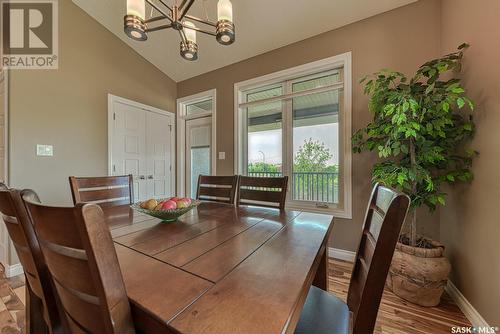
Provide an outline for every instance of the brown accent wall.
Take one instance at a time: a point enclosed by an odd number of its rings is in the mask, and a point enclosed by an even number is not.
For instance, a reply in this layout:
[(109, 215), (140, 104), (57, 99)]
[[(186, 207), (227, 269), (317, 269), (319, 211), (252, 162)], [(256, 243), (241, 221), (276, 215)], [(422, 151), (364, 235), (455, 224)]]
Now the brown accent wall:
[(480, 152), (480, 156), (475, 160), (473, 167), (475, 177), (471, 185), (463, 185), (452, 189), (447, 199), (447, 205), (440, 211), (441, 239), (447, 247), (446, 253), (453, 265), (452, 281), (491, 326), (500, 326), (500, 312), (498, 308), (500, 297), (500, 178), (499, 174), (500, 166), (500, 29), (500, 2), (496, 0), (442, 0), (442, 52), (452, 51), (463, 41), (471, 44), (470, 49), (466, 52), (462, 77), (468, 93), (476, 102), (475, 120), (477, 125), (477, 132), (471, 146)]
[[(28, 187), (35, 189), (44, 201), (51, 203), (71, 204), (71, 197), (67, 177), (71, 175), (107, 175), (107, 125), (108, 93), (171, 111), (175, 113), (176, 83), (146, 60), (69, 0), (60, 0), (59, 5), (59, 70), (18, 70), (10, 72), (10, 118), (11, 154), (10, 159), (11, 185), (19, 188)], [(35, 152), (36, 144), (50, 144), (54, 146), (54, 157), (36, 157)]]
[[(234, 83), (249, 79), (346, 52), (352, 51), (353, 77), (353, 107), (352, 112), (353, 130), (359, 129), (369, 121), (371, 116), (367, 109), (367, 97), (363, 95), (362, 86), (357, 83), (365, 75), (383, 68), (391, 68), (410, 73), (414, 71), (421, 63), (439, 54), (440, 46), (440, 2), (433, 0), (421, 0), (421, 1), (305, 40), (178, 83), (178, 97), (183, 97), (213, 88), (217, 88), (217, 151), (226, 151), (226, 160), (217, 160), (217, 174), (233, 174), (234, 156), (234, 136), (233, 97)], [(375, 158), (367, 154), (353, 156), (353, 220), (337, 219), (333, 239), (333, 247), (349, 250), (355, 250), (360, 234), (362, 222), (370, 190), (370, 168)], [(429, 217), (424, 213), (424, 219), (429, 224), (423, 224), (426, 234), (437, 238), (440, 234), (436, 215)]]

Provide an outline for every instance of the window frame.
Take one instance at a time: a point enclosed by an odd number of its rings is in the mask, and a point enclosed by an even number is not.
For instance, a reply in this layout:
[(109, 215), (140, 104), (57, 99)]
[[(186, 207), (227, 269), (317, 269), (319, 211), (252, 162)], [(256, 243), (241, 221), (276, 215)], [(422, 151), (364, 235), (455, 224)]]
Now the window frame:
[[(207, 117), (211, 117), (212, 122), (211, 137), (212, 152), (211, 153), (211, 174), (216, 176), (217, 150), (216, 146), (217, 142), (216, 130), (217, 104), (217, 92), (215, 88), (202, 92), (180, 98), (177, 99), (176, 129), (177, 135), (177, 182), (176, 186), (177, 192), (177, 196), (184, 196), (186, 192), (186, 171), (185, 173), (186, 163), (186, 124), (187, 120)], [(211, 112), (200, 113), (192, 115), (187, 115), (187, 106), (191, 104), (211, 99), (213, 107)]]
[[(245, 91), (259, 87), (288, 82), (289, 86), (296, 79), (322, 72), (343, 68), (343, 106), (342, 111), (339, 115), (339, 179), (340, 187), (338, 204), (329, 204), (328, 208), (318, 207), (315, 202), (295, 201), (291, 198), (291, 186), (288, 187), (287, 208), (331, 214), (340, 218), (352, 219), (352, 147), (351, 143), (352, 125), (352, 52), (342, 54), (251, 79), (234, 84), (234, 166), (235, 174), (246, 174), (247, 170), (247, 119), (241, 111), (240, 105), (245, 103)], [(293, 123), (289, 118), (294, 117), (290, 112), (283, 112), (282, 121), (282, 146), (283, 171), (284, 175), (291, 175), (293, 163), (293, 139), (291, 131), (293, 131)], [(288, 111), (292, 109), (292, 100), (285, 100), (283, 110)]]

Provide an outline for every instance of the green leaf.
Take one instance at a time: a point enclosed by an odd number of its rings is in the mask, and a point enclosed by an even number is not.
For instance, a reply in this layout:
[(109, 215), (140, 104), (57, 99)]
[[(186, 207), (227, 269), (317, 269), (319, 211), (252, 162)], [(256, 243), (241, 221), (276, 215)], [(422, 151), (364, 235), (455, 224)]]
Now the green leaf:
[(389, 104), (385, 106), (384, 109), (385, 114), (388, 116), (394, 113), (395, 107), (396, 107), (395, 104)]
[(404, 183), (407, 179), (407, 178), (406, 174), (402, 173), (399, 173), (397, 178), (397, 182), (401, 185), (405, 184)]
[(403, 104), (403, 110), (401, 111), (405, 112), (408, 111), (410, 106), (409, 102), (405, 101)]
[(413, 112), (416, 112), (418, 110), (419, 104), (414, 99), (411, 99), (409, 100), (410, 108)]
[(446, 176), (447, 180), (448, 180), (452, 182), (456, 181), (455, 180), (454, 176), (450, 174), (449, 174)]
[(425, 91), (425, 94), (429, 94), (430, 93), (434, 90), (435, 84), (436, 83), (433, 83), (427, 87)]
[(464, 107), (465, 103), (465, 102), (463, 98), (458, 98), (456, 102), (457, 102), (457, 104), (460, 109)]

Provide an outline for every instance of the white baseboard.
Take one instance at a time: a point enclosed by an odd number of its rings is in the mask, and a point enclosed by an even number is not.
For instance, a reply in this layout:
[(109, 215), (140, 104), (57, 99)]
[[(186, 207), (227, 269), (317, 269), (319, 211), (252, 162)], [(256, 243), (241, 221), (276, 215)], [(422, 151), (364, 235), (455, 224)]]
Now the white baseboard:
[(17, 264), (12, 265), (8, 266), (5, 266), (5, 275), (8, 279), (9, 278), (20, 275), (24, 273), (22, 265), (19, 263)]
[(333, 258), (349, 262), (354, 262), (355, 260), (356, 253), (351, 251), (344, 250), (331, 247), (329, 247), (328, 250), (328, 255)]
[(445, 290), (455, 302), (464, 314), (474, 327), (479, 328), (479, 327), (488, 328), (490, 327), (483, 317), (480, 314), (470, 303), (465, 297), (452, 282), (448, 280)]

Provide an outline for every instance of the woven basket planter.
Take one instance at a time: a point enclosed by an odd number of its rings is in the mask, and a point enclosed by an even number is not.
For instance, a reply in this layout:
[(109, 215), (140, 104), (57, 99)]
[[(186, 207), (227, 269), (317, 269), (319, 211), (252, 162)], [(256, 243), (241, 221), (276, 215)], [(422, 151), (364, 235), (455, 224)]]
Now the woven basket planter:
[(397, 244), (387, 279), (387, 286), (398, 296), (415, 304), (423, 306), (430, 307), (438, 305), (446, 285), (451, 268), (449, 261), (443, 256), (444, 246), (438, 242), (432, 241), (428, 241), (434, 248), (422, 248), (409, 246), (401, 243)]

